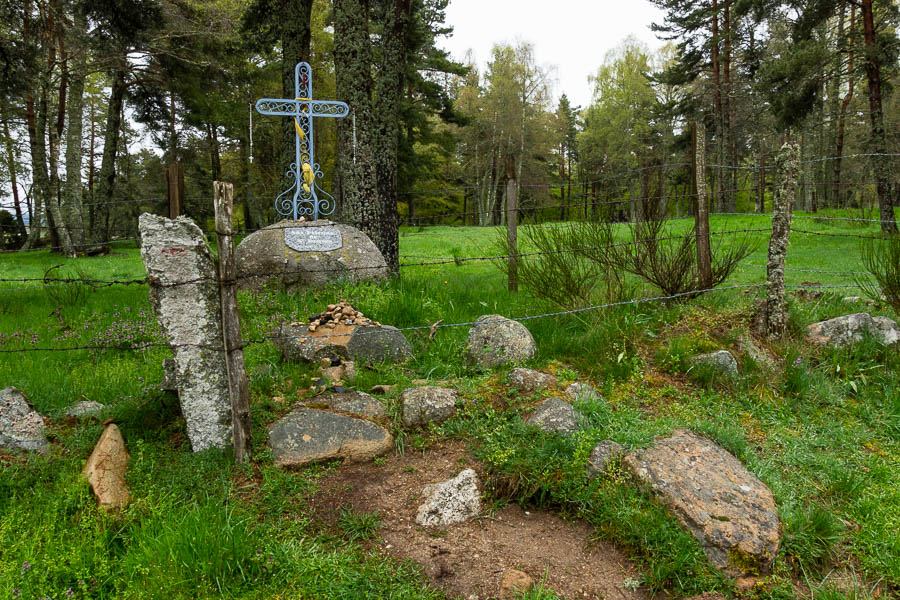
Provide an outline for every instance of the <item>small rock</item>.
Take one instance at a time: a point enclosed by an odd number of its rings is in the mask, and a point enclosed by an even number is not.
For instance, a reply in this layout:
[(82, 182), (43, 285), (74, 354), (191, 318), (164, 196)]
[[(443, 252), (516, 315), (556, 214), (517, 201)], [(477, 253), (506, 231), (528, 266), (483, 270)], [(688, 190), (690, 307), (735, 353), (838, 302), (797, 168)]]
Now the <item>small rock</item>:
[(75, 403), (66, 410), (65, 415), (73, 417), (82, 417), (95, 416), (106, 408), (104, 404), (92, 401), (80, 401)]
[(534, 585), (534, 581), (528, 574), (515, 569), (509, 568), (504, 571), (500, 585), (499, 598), (502, 600), (512, 600), (517, 596), (528, 592)]
[(346, 459), (352, 461), (363, 461), (389, 452), (393, 446), (393, 439), (388, 431), (371, 422), (330, 412), (302, 407), (296, 409), (268, 428), (268, 447), (273, 451), (276, 465), (282, 467), (298, 467), (311, 463), (334, 459)]
[(456, 403), (459, 396), (457, 390), (432, 386), (424, 386), (406, 390), (401, 394), (402, 412), (402, 419), (405, 426), (421, 426), (431, 422), (441, 422), (453, 416), (456, 411)]
[(555, 433), (570, 434), (578, 429), (577, 418), (577, 413), (573, 407), (568, 403), (558, 398), (547, 398), (527, 420), (527, 422), (538, 427), (543, 431)]
[(621, 445), (614, 441), (606, 440), (598, 443), (593, 449), (590, 455), (587, 468), (588, 476), (592, 478), (605, 473), (609, 462), (624, 455), (625, 450)]
[(718, 568), (735, 577), (767, 571), (778, 552), (781, 538), (781, 527), (772, 492), (742, 465), (737, 458), (710, 440), (691, 431), (677, 430), (670, 437), (657, 440), (653, 447), (628, 453), (623, 458), (622, 465), (637, 481), (654, 494), (687, 531), (699, 541), (711, 563)]
[(399, 387), (397, 385), (379, 384), (372, 387), (369, 392), (371, 394), (381, 395), (385, 395), (391, 393)]
[(350, 390), (344, 390), (323, 398), (316, 398), (316, 401), (326, 404), (332, 410), (362, 417), (377, 418), (385, 417), (385, 410), (381, 402), (366, 393)]
[(900, 339), (900, 329), (894, 321), (886, 317), (877, 317), (873, 319), (868, 313), (856, 313), (835, 318), (809, 325), (807, 329), (807, 338), (812, 344), (839, 347), (860, 342), (867, 333), (886, 345), (896, 344)]
[(130, 494), (126, 485), (125, 476), (129, 456), (121, 433), (115, 424), (109, 424), (105, 429), (93, 451), (88, 459), (83, 471), (95, 494), (101, 507), (109, 509), (117, 509), (124, 508), (130, 500)]
[(346, 380), (351, 380), (356, 377), (357, 373), (354, 362), (350, 361), (343, 362), (337, 361), (338, 365), (333, 365), (334, 361), (328, 360), (328, 366), (324, 366), (320, 368), (320, 372), (324, 378), (336, 385), (342, 383)]
[(572, 401), (581, 400), (602, 400), (602, 395), (591, 386), (587, 384), (577, 382), (569, 385), (564, 389), (567, 395)]
[(875, 337), (884, 345), (892, 345), (900, 342), (900, 328), (896, 322), (889, 318), (884, 316), (877, 316), (872, 318), (876, 330)]
[(476, 365), (489, 368), (525, 360), (535, 355), (536, 345), (530, 332), (523, 324), (499, 315), (485, 315), (478, 318), (475, 324), (469, 331), (467, 349), (469, 359)]
[(523, 368), (514, 368), (509, 375), (509, 381), (511, 386), (523, 393), (527, 394), (553, 387), (557, 385), (557, 379), (552, 375), (531, 369)]
[(437, 484), (426, 486), (423, 491), (424, 503), (418, 508), (416, 522), (420, 525), (427, 527), (443, 527), (468, 520), (478, 515), (481, 508), (478, 476), (473, 469), (466, 469), (453, 478)]
[(316, 331), (310, 332), (305, 324), (289, 324), (283, 325), (272, 333), (274, 346), (281, 351), (284, 360), (319, 363), (323, 358), (338, 357), (344, 360), (351, 360), (368, 364), (386, 362), (402, 362), (412, 357), (412, 347), (401, 331), (391, 326), (335, 325), (333, 321)]
[(43, 417), (33, 410), (24, 394), (13, 386), (0, 390), (0, 447), (31, 451), (44, 451), (48, 446), (48, 442), (45, 436), (45, 426)]
[(710, 367), (719, 373), (730, 378), (734, 378), (738, 376), (738, 367), (737, 362), (733, 355), (726, 349), (711, 353), (698, 355), (691, 359), (691, 364), (699, 366), (701, 365)]
[(766, 351), (759, 347), (749, 335), (743, 335), (738, 342), (738, 350), (744, 353), (754, 362), (760, 367), (770, 370), (776, 368), (776, 362)]

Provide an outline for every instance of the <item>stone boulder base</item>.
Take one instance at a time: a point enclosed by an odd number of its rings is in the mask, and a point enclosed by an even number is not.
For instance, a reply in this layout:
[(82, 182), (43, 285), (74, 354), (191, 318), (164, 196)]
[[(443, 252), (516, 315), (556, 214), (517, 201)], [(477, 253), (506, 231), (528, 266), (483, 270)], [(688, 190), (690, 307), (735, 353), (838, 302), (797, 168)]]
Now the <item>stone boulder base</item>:
[(273, 339), (275, 347), (280, 350), (284, 359), (290, 361), (319, 362), (324, 358), (333, 357), (368, 364), (387, 362), (404, 362), (413, 356), (412, 347), (401, 331), (391, 326), (336, 325), (333, 329), (321, 328), (314, 332), (310, 332), (305, 324), (283, 326), (273, 332)]
[(668, 438), (657, 440), (653, 447), (629, 453), (623, 458), (623, 465), (641, 485), (646, 486), (689, 532), (699, 541), (712, 564), (730, 575), (740, 576), (767, 571), (778, 551), (781, 537), (781, 527), (771, 491), (751, 473), (731, 454), (710, 440), (690, 431), (677, 430)]
[(453, 416), (456, 411), (456, 403), (459, 396), (457, 390), (432, 386), (423, 386), (406, 390), (401, 394), (402, 412), (402, 419), (405, 426), (422, 426), (428, 423), (443, 421)]
[(557, 385), (557, 379), (552, 375), (531, 369), (523, 368), (514, 368), (509, 375), (509, 382), (512, 387), (523, 393), (527, 394), (553, 387)]
[(729, 378), (735, 378), (739, 375), (737, 361), (729, 351), (724, 350), (695, 356), (691, 359), (691, 363), (696, 366), (701, 366), (709, 368), (719, 374)]
[(13, 386), (0, 390), (0, 448), (31, 451), (42, 451), (48, 448), (48, 442), (45, 436), (45, 427), (43, 417), (31, 408), (24, 394)]
[(476, 320), (475, 324), (470, 330), (468, 336), (467, 351), (469, 359), (476, 365), (489, 368), (522, 361), (532, 357), (536, 351), (536, 344), (530, 332), (523, 324), (499, 315), (483, 315)]
[(835, 318), (810, 325), (807, 329), (807, 338), (812, 344), (840, 347), (860, 342), (867, 334), (873, 337), (885, 345), (892, 345), (900, 342), (900, 329), (894, 321), (886, 317), (877, 317), (873, 318), (867, 313), (858, 313)]
[(361, 392), (351, 390), (343, 393), (334, 393), (320, 398), (316, 398), (313, 402), (324, 404), (334, 411), (345, 413), (361, 417), (376, 418), (384, 417), (386, 413), (382, 403), (370, 395), (363, 392)]
[(577, 413), (573, 407), (568, 403), (558, 398), (547, 398), (527, 420), (528, 423), (536, 426), (544, 431), (553, 433), (570, 434), (578, 429), (577, 417)]
[(478, 476), (473, 469), (466, 469), (453, 478), (443, 482), (426, 486), (423, 491), (424, 503), (418, 507), (416, 522), (420, 525), (427, 527), (444, 527), (457, 523), (463, 522), (477, 516), (481, 508)]
[(371, 422), (326, 411), (299, 407), (268, 428), (268, 446), (273, 452), (276, 465), (282, 467), (298, 467), (311, 463), (335, 459), (345, 459), (351, 461), (362, 461), (387, 453), (393, 446), (393, 439), (388, 431)]
[(126, 486), (125, 475), (129, 456), (121, 433), (115, 424), (110, 424), (105, 429), (93, 451), (88, 459), (83, 471), (95, 494), (101, 507), (108, 509), (115, 509), (124, 508), (130, 500), (130, 494)]
[[(257, 289), (270, 284), (289, 290), (319, 287), (341, 280), (359, 281), (385, 279), (389, 273), (384, 257), (367, 235), (352, 226), (321, 220), (310, 222), (297, 222), (290, 220), (283, 220), (250, 235), (239, 244), (235, 251), (238, 273), (238, 284), (241, 289)], [(291, 228), (316, 228), (321, 227), (333, 228), (341, 233), (342, 247), (331, 251), (313, 251), (303, 252), (292, 249), (285, 244), (285, 230)]]

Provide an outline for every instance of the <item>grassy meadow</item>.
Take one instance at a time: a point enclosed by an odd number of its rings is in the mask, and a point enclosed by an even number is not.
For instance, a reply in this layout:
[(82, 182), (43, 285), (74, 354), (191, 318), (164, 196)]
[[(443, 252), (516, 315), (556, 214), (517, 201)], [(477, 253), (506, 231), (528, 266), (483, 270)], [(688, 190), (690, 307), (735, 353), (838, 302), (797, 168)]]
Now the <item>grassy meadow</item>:
[[(552, 372), (563, 382), (585, 381), (602, 390), (605, 400), (581, 402), (584, 428), (565, 439), (525, 427), (521, 418), (540, 398), (520, 396), (505, 385), (506, 370), (476, 371), (462, 359), (468, 327), (446, 327), (430, 339), (428, 329), (406, 332), (416, 352), (409, 364), (361, 369), (353, 388), (453, 378), (465, 402), (457, 417), (421, 432), (393, 426), (397, 452), (420, 452), (448, 438), (465, 440), (485, 468), (489, 505), (511, 502), (554, 509), (593, 524), (597, 537), (618, 543), (639, 568), (645, 588), (679, 598), (714, 590), (751, 599), (862, 600), (900, 595), (900, 353), (869, 340), (846, 350), (813, 350), (802, 343), (802, 331), (811, 322), (864, 310), (898, 319), (889, 307), (844, 303), (843, 297), (858, 295), (859, 239), (793, 233), (788, 255), (787, 284), (841, 286), (814, 297), (791, 295), (789, 337), (768, 347), (781, 366), (771, 370), (734, 349), (749, 327), (749, 308), (761, 289), (721, 291), (682, 303), (651, 302), (525, 321), (538, 344), (538, 354), (526, 365)], [(328, 463), (289, 473), (275, 468), (265, 448), (265, 427), (303, 397), (317, 376), (309, 366), (285, 363), (270, 342), (253, 343), (244, 350), (251, 389), (254, 461), (240, 469), (219, 452), (191, 453), (176, 398), (158, 390), (166, 347), (132, 348), (136, 344), (164, 342), (143, 285), (64, 284), (27, 290), (40, 282), (0, 282), (0, 350), (24, 350), (0, 355), (0, 387), (17, 386), (49, 421), (52, 450), (43, 456), (0, 453), (0, 598), (441, 598), (416, 565), (384, 557), (364, 538), (379, 535), (374, 525), (361, 534), (351, 522), (326, 529), (314, 522), (308, 505), (321, 476), (340, 466)], [(638, 448), (678, 427), (690, 427), (721, 443), (774, 491), (785, 537), (772, 573), (742, 592), (708, 565), (698, 544), (653, 501), (629, 484), (615, 466), (607, 477), (589, 481), (583, 469), (592, 447), (603, 438)], [(528, 293), (508, 293), (504, 276), (492, 262), (463, 260), (496, 254), (497, 228), (439, 227), (401, 229), (401, 263), (447, 263), (403, 267), (399, 278), (380, 284), (347, 284), (297, 295), (273, 291), (239, 296), (244, 339), (262, 339), (279, 322), (302, 320), (342, 297), (373, 319), (402, 328), (470, 322), (485, 313), (524, 317), (560, 310)], [(0, 279), (59, 277), (129, 280), (145, 276), (135, 243), (115, 243), (109, 256), (67, 259), (42, 252), (0, 255)], [(124, 512), (109, 515), (98, 508), (80, 470), (101, 433), (103, 419), (116, 419), (130, 451), (128, 482), (134, 501)], [(734, 351), (742, 368), (740, 379), (728, 382), (688, 367), (691, 355), (724, 348)], [(725, 285), (763, 283), (768, 234), (749, 232), (756, 248)], [(794, 228), (821, 233), (874, 235), (877, 224), (797, 218)], [(107, 405), (99, 419), (74, 422), (63, 417), (66, 407), (81, 399)], [(767, 217), (714, 217), (712, 231), (768, 228)], [(108, 347), (71, 351), (29, 351), (82, 345)], [(397, 393), (386, 397), (389, 413), (398, 414)], [(673, 221), (672, 231), (687, 230), (689, 221)], [(641, 297), (658, 292), (634, 282)], [(730, 243), (732, 236), (715, 236), (713, 246)], [(543, 590), (527, 597), (554, 597)]]

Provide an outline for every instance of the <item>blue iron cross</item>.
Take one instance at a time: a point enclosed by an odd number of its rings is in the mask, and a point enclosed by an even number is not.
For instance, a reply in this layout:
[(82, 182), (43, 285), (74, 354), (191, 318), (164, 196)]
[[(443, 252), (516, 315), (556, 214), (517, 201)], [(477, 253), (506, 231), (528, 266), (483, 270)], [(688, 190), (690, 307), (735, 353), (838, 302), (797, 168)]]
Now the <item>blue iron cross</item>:
[(288, 116), (293, 118), (296, 136), (295, 161), (286, 175), (293, 175), (294, 184), (275, 199), (275, 208), (280, 215), (292, 217), (296, 221), (301, 216), (311, 215), (313, 220), (332, 214), (336, 206), (333, 196), (324, 191), (315, 181), (324, 175), (314, 156), (314, 136), (313, 117), (343, 118), (349, 114), (349, 107), (345, 102), (317, 100), (312, 99), (311, 66), (305, 62), (299, 62), (295, 68), (295, 96), (294, 100), (265, 98), (257, 101), (256, 110), (262, 115)]

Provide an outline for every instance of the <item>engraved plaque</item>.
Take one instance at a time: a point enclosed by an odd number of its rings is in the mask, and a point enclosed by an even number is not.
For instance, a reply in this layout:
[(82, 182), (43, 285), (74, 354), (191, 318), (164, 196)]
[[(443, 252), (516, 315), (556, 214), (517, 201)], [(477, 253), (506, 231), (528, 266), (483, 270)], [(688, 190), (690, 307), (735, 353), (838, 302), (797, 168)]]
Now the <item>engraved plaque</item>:
[(325, 252), (340, 249), (343, 243), (341, 233), (336, 227), (302, 227), (300, 228), (288, 228), (284, 230), (284, 241), (286, 246), (300, 252), (310, 252), (314, 251)]

